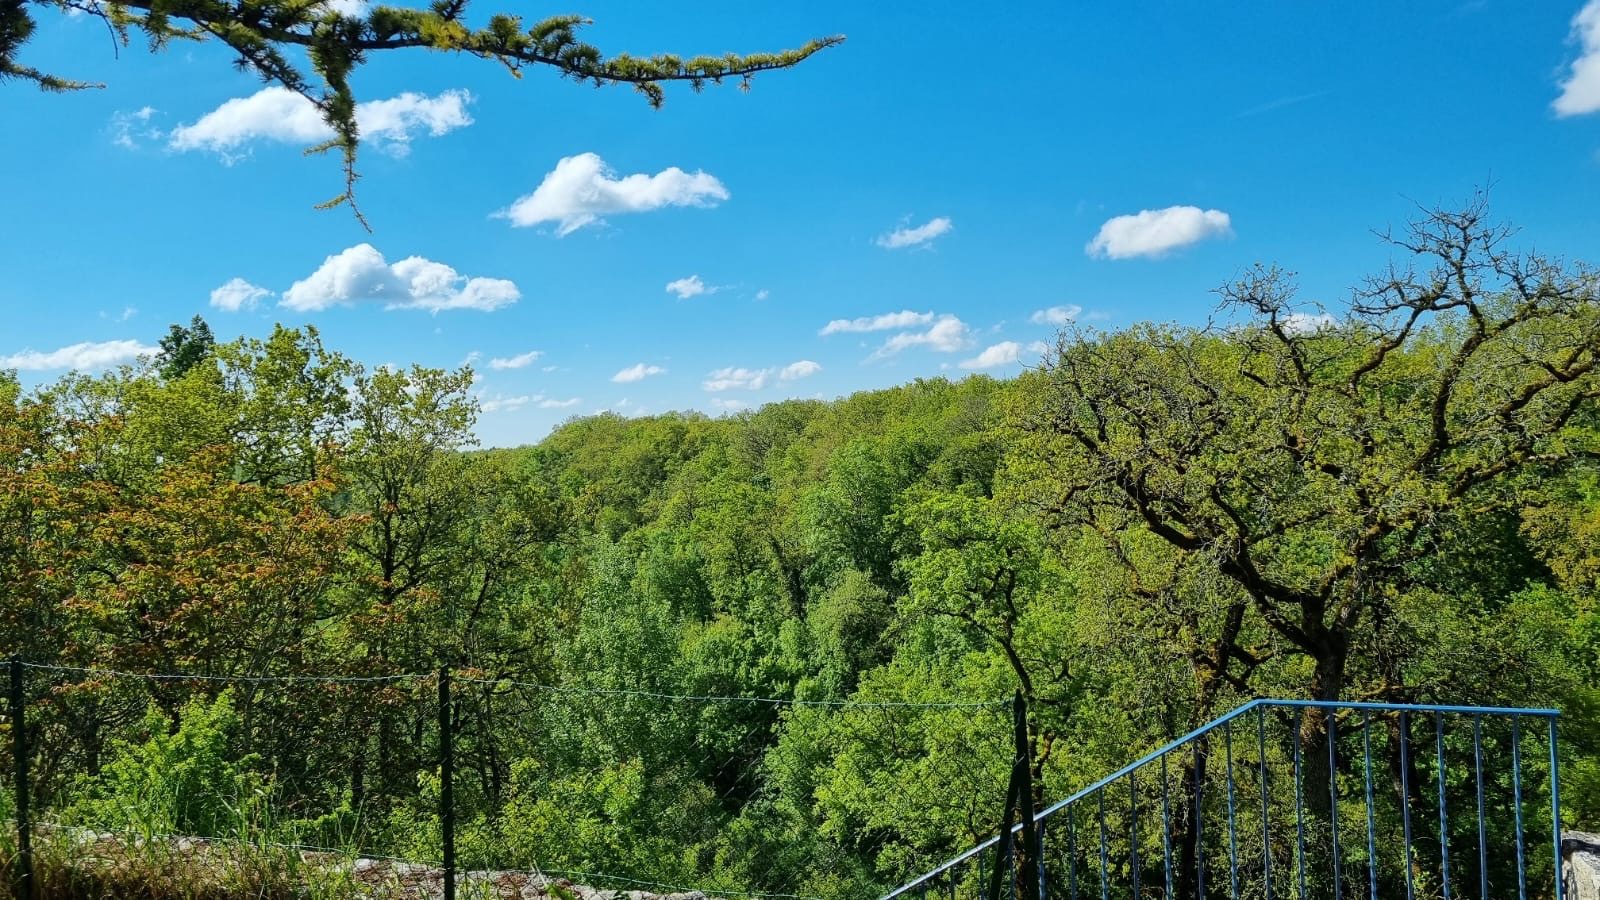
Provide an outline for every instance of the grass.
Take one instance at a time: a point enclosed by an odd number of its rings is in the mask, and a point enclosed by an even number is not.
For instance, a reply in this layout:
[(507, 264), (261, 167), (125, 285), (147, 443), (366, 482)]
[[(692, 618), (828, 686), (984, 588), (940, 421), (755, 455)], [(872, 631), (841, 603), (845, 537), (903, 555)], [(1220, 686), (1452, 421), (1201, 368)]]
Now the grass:
[[(335, 853), (310, 853), (287, 847), (232, 841), (176, 839), (149, 840), (112, 836), (74, 828), (39, 828), (33, 837), (35, 900), (332, 900), (336, 898), (417, 896), (397, 884), (372, 883), (357, 874), (353, 856)], [(9, 873), (16, 857), (15, 829), (0, 830), (0, 862)], [(15, 888), (8, 877), (0, 888), (0, 898), (16, 898)]]

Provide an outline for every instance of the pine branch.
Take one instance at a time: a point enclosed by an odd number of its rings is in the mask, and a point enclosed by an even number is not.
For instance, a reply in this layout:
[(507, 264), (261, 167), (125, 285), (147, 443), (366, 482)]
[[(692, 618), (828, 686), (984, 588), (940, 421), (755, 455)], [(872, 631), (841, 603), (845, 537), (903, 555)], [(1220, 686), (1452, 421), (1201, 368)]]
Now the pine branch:
[[(632, 85), (654, 109), (665, 104), (665, 83), (687, 82), (695, 92), (734, 78), (745, 91), (758, 73), (790, 68), (845, 39), (840, 35), (818, 38), (793, 49), (770, 53), (681, 56), (669, 53), (640, 58), (624, 53), (609, 57), (576, 36), (592, 20), (572, 15), (549, 17), (524, 28), (522, 16), (495, 14), (483, 28), (471, 29), (461, 21), (471, 0), (436, 0), (426, 9), (380, 5), (353, 16), (330, 8), (327, 0), (0, 0), (0, 79), (17, 76), (53, 91), (102, 86), (52, 76), (15, 62), (15, 55), (34, 30), (29, 5), (84, 12), (104, 18), (125, 45), (130, 27), (144, 32), (154, 53), (174, 39), (202, 40), (212, 36), (236, 51), (240, 65), (314, 103), (335, 137), (307, 152), (341, 151), (345, 178), (345, 191), (319, 208), (349, 204), (359, 222), (368, 226), (354, 200), (359, 133), (351, 75), (374, 53), (417, 48), (466, 54), (501, 63), (516, 78), (529, 66), (549, 67), (565, 77), (598, 85)], [(303, 47), (310, 60), (313, 80), (283, 51)]]

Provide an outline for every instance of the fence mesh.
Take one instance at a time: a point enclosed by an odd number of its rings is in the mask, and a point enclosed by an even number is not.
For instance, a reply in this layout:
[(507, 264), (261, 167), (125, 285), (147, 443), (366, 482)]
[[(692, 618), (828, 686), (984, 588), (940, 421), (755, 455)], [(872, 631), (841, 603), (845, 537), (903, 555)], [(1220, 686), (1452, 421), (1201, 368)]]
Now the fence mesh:
[[(431, 897), (442, 893), (445, 830), (452, 834), (462, 896), (559, 896), (579, 885), (662, 894), (697, 891), (711, 897), (874, 897), (995, 831), (1012, 754), (1005, 702), (902, 702), (895, 698), (810, 702), (771, 698), (696, 696), (532, 684), (463, 669), (450, 676), (449, 722), (440, 721), (439, 674), (275, 678), (139, 673), (23, 664), (37, 885), (59, 876), (93, 880), (138, 867), (227, 885), (239, 895), (262, 896), (263, 884), (308, 879), (338, 897), (340, 884)], [(452, 745), (453, 822), (441, 819), (441, 727), (448, 725)], [(16, 831), (7, 829), (0, 848), (9, 868), (16, 856)], [(15, 768), (9, 733), (3, 751), (8, 772)], [(9, 790), (0, 812), (13, 819)]]

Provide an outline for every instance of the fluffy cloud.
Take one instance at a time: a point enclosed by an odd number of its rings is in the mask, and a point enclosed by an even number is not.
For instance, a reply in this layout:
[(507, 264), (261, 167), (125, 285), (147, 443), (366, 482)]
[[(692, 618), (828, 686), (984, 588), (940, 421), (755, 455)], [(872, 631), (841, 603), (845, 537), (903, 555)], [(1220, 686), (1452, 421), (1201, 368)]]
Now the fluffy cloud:
[(974, 357), (960, 362), (959, 367), (966, 369), (987, 369), (1012, 364), (1019, 361), (1023, 348), (1017, 341), (1005, 341), (990, 346)]
[(673, 166), (654, 175), (634, 174), (618, 178), (597, 154), (591, 152), (561, 159), (534, 192), (520, 198), (498, 215), (509, 219), (513, 226), (522, 227), (548, 222), (558, 223), (557, 232), (561, 237), (601, 220), (606, 215), (644, 212), (671, 206), (711, 207), (729, 198), (729, 192), (717, 178), (702, 171), (691, 174)]
[(392, 265), (370, 244), (362, 243), (327, 258), (319, 268), (305, 279), (296, 282), (282, 295), (281, 305), (299, 311), (319, 311), (331, 306), (361, 302), (381, 302), (389, 309), (404, 308), (424, 309), (434, 313), (444, 310), (465, 309), (492, 311), (516, 302), (522, 296), (515, 284), (509, 280), (462, 276), (449, 266), (417, 256), (408, 257)]
[(629, 383), (641, 381), (648, 377), (665, 373), (667, 370), (658, 366), (640, 363), (624, 369), (618, 372), (610, 380), (617, 383)]
[(1096, 236), (1085, 248), (1088, 255), (1116, 259), (1142, 256), (1159, 257), (1174, 249), (1210, 238), (1224, 237), (1232, 234), (1229, 214), (1218, 210), (1205, 210), (1192, 206), (1174, 206), (1159, 210), (1145, 210), (1133, 215), (1117, 216), (1104, 223)]
[(528, 395), (521, 395), (512, 397), (498, 397), (480, 401), (480, 410), (487, 414), (515, 411), (538, 398)]
[(785, 381), (796, 380), (811, 376), (822, 370), (822, 365), (810, 360), (800, 360), (782, 368), (778, 374), (779, 379)]
[(819, 335), (825, 336), (837, 333), (862, 332), (908, 328), (933, 322), (934, 316), (932, 312), (920, 313), (908, 310), (898, 312), (853, 319), (836, 319), (829, 322), (819, 331)]
[(744, 401), (729, 398), (715, 397), (710, 400), (711, 405), (715, 408), (726, 411), (734, 411), (748, 407), (748, 403)]
[(1076, 305), (1067, 305), (1065, 306), (1055, 306), (1036, 311), (1030, 316), (1030, 321), (1036, 324), (1046, 324), (1056, 326), (1064, 326), (1077, 320), (1083, 311), (1081, 307)]
[(878, 237), (875, 242), (881, 247), (895, 249), (925, 244), (950, 231), (954, 227), (949, 217), (937, 217), (921, 226), (913, 227), (903, 226)]
[(679, 299), (685, 299), (704, 294), (717, 292), (721, 288), (714, 286), (707, 286), (698, 275), (692, 275), (686, 278), (681, 278), (666, 284), (665, 290), (670, 293), (675, 293)]
[(210, 305), (223, 311), (235, 312), (245, 309), (253, 309), (261, 299), (272, 295), (271, 291), (252, 284), (241, 278), (236, 277), (210, 292)]
[(925, 331), (903, 332), (891, 337), (870, 356), (868, 360), (875, 360), (896, 354), (908, 348), (922, 346), (940, 352), (956, 352), (969, 348), (973, 343), (968, 325), (954, 315), (943, 315)]
[(507, 358), (492, 358), (488, 364), (490, 368), (498, 370), (517, 369), (526, 367), (543, 356), (543, 352), (535, 350)]
[(1310, 333), (1336, 326), (1339, 322), (1333, 315), (1326, 313), (1302, 313), (1296, 312), (1282, 316), (1280, 320), (1285, 330), (1290, 333)]
[(765, 386), (768, 380), (774, 373), (773, 368), (755, 370), (739, 367), (726, 367), (712, 371), (702, 383), (703, 390), (714, 392), (738, 389), (751, 390), (758, 390)]
[[(168, 146), (176, 151), (210, 150), (231, 161), (243, 156), (245, 145), (262, 140), (307, 144), (322, 143), (334, 135), (313, 103), (286, 88), (267, 87), (248, 97), (230, 99), (192, 124), (176, 126), (168, 136)], [(434, 97), (410, 91), (389, 99), (358, 104), (356, 118), (363, 139), (398, 156), (406, 154), (411, 139), (421, 133), (438, 136), (473, 123), (465, 108), (474, 99), (467, 91), (453, 90)]]
[(0, 368), (33, 371), (71, 369), (81, 371), (99, 370), (134, 360), (140, 356), (157, 353), (160, 348), (144, 345), (136, 340), (114, 340), (114, 341), (78, 343), (47, 352), (27, 350), (7, 356), (0, 356)]
[(1580, 56), (1572, 63), (1569, 77), (1561, 84), (1562, 92), (1552, 105), (1557, 115), (1563, 117), (1600, 112), (1600, 0), (1590, 0), (1572, 20), (1572, 40), (1581, 47)]
[(580, 404), (581, 398), (558, 399), (548, 398), (540, 394), (507, 397), (499, 396), (480, 400), (480, 410), (487, 414), (514, 411), (530, 404), (542, 409), (568, 408)]

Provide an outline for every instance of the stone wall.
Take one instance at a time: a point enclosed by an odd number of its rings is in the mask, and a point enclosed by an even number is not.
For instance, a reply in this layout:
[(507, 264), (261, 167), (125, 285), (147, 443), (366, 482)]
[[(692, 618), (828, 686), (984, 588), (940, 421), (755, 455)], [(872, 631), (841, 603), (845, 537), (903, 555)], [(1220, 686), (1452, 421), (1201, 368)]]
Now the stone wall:
[(1600, 900), (1600, 834), (1567, 831), (1561, 834), (1563, 865), (1564, 897), (1568, 900)]

